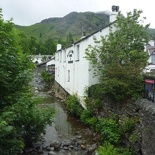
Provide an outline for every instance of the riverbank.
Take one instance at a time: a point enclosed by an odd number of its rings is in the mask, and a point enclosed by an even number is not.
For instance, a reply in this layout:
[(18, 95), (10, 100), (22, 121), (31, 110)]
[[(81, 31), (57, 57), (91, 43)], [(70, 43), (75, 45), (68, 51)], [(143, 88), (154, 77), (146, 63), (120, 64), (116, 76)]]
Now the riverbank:
[(36, 144), (35, 143), (33, 148), (30, 148), (26, 150), (24, 155), (32, 155), (36, 154), (49, 155), (85, 155), (93, 155), (95, 150), (97, 147), (97, 142), (96, 135), (92, 133), (90, 129), (88, 128), (76, 118), (70, 115), (66, 109), (66, 106), (62, 99), (61, 99), (57, 96), (55, 96), (53, 87), (49, 90), (44, 89), (46, 85), (43, 82), (41, 78), (41, 72), (37, 70), (34, 74), (34, 78), (32, 82), (32, 85), (34, 89), (35, 96), (42, 97), (44, 98), (42, 105), (46, 106), (50, 106), (54, 107), (56, 114), (55, 112), (54, 120), (52, 124), (47, 126), (45, 130), (41, 135), (40, 139)]

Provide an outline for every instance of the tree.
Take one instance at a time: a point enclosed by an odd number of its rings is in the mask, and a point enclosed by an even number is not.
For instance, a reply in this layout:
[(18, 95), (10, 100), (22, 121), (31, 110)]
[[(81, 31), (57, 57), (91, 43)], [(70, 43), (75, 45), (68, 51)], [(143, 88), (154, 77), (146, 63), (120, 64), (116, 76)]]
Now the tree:
[(46, 52), (47, 50), (42, 41), (40, 40), (37, 47), (37, 53), (39, 54), (46, 55), (47, 53)]
[(39, 54), (37, 50), (38, 42), (36, 38), (35, 37), (31, 37), (30, 40), (30, 52), (33, 54)]
[(16, 101), (20, 95), (20, 93), (26, 89), (31, 77), (30, 70), (32, 69), (32, 65), (27, 55), (22, 53), (21, 48), (19, 45), (19, 38), (14, 27), (14, 24), (10, 21), (4, 22), (2, 18), (2, 16), (0, 16), (0, 93), (0, 99), (1, 97), (0, 104), (0, 112), (5, 107), (12, 104), (12, 102), (16, 102)]
[(57, 44), (61, 44), (63, 48), (64, 47), (67, 46), (66, 40), (65, 42), (62, 38), (63, 37), (59, 37), (58, 42), (57, 40)]
[[(20, 38), (19, 39), (19, 43), (22, 49), (23, 53), (31, 54), (30, 49), (30, 38), (23, 32), (19, 31), (18, 34)], [(17, 30), (18, 30), (18, 29), (17, 28)]]
[(56, 49), (56, 45), (53, 39), (51, 38), (50, 38), (46, 40), (44, 44), (44, 46), (46, 49), (46, 54), (49, 55), (53, 55), (55, 53)]
[(148, 42), (150, 37), (146, 30), (148, 29), (149, 25), (144, 26), (140, 23), (139, 19), (141, 15), (142, 11), (135, 10), (132, 12), (128, 12), (126, 18), (122, 16), (120, 11), (118, 14), (116, 22), (110, 26), (109, 32), (109, 36), (102, 36), (102, 40), (95, 40), (96, 46), (94, 47), (90, 45), (86, 51), (86, 58), (92, 63), (95, 68), (95, 72), (99, 77), (101, 86), (103, 89), (103, 93), (112, 97), (116, 100), (122, 102), (132, 98), (137, 97), (142, 94), (143, 85), (142, 80), (143, 82), (143, 77), (142, 72), (147, 62), (147, 55), (144, 51), (144, 47)]
[(74, 43), (74, 42), (73, 38), (72, 33), (70, 33), (67, 35), (66, 44), (69, 45), (70, 45)]
[(42, 109), (38, 106), (39, 102), (38, 99), (34, 98), (33, 93), (30, 86), (30, 82), (32, 79), (32, 75), (34, 67), (28, 55), (22, 51), (22, 47), (20, 45), (21, 42), (16, 30), (12, 21), (4, 21), (2, 17), (1, 10), (0, 11), (0, 155), (9, 155), (11, 154), (16, 155), (20, 153), (26, 147), (33, 144), (39, 137), (45, 126), (52, 121), (51, 118), (54, 114), (53, 109), (48, 108)]

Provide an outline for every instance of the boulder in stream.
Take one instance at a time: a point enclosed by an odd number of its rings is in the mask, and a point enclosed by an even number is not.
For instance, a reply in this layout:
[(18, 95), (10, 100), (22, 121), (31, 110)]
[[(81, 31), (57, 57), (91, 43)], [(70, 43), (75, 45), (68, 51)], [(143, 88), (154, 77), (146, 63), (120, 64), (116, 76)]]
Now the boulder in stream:
[(50, 147), (54, 147), (54, 149), (58, 150), (59, 149), (61, 145), (60, 142), (56, 141), (52, 142), (50, 145)]

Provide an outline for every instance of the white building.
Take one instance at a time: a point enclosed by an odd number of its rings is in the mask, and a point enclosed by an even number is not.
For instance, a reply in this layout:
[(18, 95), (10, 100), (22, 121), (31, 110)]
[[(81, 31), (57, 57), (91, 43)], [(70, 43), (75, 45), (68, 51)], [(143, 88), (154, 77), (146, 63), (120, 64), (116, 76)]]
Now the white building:
[(39, 64), (49, 60), (52, 58), (52, 55), (44, 55), (38, 54), (40, 55), (30, 55), (32, 62), (35, 63)]
[(55, 74), (55, 57), (54, 56), (50, 59), (52, 60), (49, 60), (46, 64), (46, 71), (51, 72), (49, 73)]
[[(64, 49), (61, 49), (61, 45), (58, 45), (57, 51), (55, 55), (55, 81), (66, 91), (71, 95), (76, 94), (80, 100), (81, 104), (85, 107), (83, 100), (85, 93), (86, 88), (94, 84), (98, 83), (98, 78), (94, 76), (90, 62), (85, 58), (85, 51), (88, 47), (88, 45), (95, 45), (94, 40), (94, 38), (98, 40), (101, 40), (101, 36), (104, 36), (109, 34), (109, 24), (108, 26), (88, 36), (83, 37), (78, 41), (74, 43), (68, 47)], [(116, 19), (117, 12), (112, 12), (110, 16), (110, 22), (114, 22)]]
[(155, 71), (155, 41), (154, 40), (150, 40), (148, 45), (147, 45), (145, 49), (148, 54), (149, 59), (148, 60), (148, 67), (147, 65), (144, 71), (144, 72), (150, 73), (151, 71)]

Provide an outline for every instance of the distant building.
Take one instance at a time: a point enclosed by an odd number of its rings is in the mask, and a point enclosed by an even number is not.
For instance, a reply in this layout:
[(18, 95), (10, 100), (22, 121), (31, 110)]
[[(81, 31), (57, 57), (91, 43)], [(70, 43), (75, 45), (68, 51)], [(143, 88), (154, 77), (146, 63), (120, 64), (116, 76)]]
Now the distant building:
[(145, 68), (144, 71), (146, 73), (155, 72), (155, 41), (154, 40), (150, 40), (149, 43), (145, 48), (145, 49), (148, 54), (148, 64)]
[(55, 74), (55, 57), (54, 56), (50, 59), (52, 60), (49, 60), (46, 64), (46, 71), (52, 74)]
[(44, 55), (38, 54), (40, 55), (32, 55), (30, 56), (33, 63), (39, 64), (47, 61), (51, 59), (52, 57), (52, 55)]
[(148, 58), (148, 63), (152, 65), (155, 65), (155, 41), (153, 40), (152, 39), (146, 47), (146, 51), (148, 52), (149, 60)]

